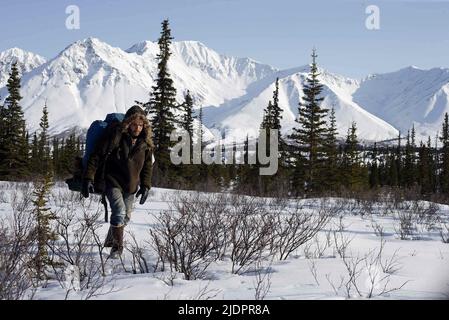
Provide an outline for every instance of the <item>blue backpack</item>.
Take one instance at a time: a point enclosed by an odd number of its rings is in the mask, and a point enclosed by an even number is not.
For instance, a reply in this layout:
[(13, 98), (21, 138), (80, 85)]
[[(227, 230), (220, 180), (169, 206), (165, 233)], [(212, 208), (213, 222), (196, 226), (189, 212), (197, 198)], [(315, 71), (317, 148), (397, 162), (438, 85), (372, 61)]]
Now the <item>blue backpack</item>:
[(88, 159), (100, 137), (102, 137), (105, 133), (107, 128), (113, 123), (122, 122), (126, 114), (120, 113), (109, 113), (104, 120), (95, 120), (90, 126), (87, 132), (86, 139), (85, 149), (85, 153), (82, 160), (82, 164), (83, 168), (86, 168)]

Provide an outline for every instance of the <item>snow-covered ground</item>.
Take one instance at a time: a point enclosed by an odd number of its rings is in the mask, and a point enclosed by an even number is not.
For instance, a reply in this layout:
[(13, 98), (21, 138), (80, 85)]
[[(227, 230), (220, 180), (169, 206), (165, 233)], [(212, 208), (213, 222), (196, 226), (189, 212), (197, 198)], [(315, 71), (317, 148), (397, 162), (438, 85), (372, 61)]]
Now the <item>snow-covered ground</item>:
[[(286, 260), (264, 258), (258, 263), (248, 267), (246, 272), (231, 273), (232, 264), (228, 254), (209, 265), (201, 279), (186, 280), (181, 272), (170, 272), (170, 268), (153, 270), (158, 258), (151, 244), (150, 229), (158, 227), (155, 216), (162, 210), (173, 209), (171, 201), (180, 191), (154, 188), (145, 205), (140, 205), (136, 202), (131, 221), (125, 230), (125, 240), (130, 246), (132, 233), (141, 247), (150, 272), (146, 273), (135, 273), (131, 272), (133, 263), (131, 253), (125, 249), (124, 262), (107, 260), (105, 265), (106, 277), (100, 277), (105, 285), (90, 298), (95, 299), (255, 299), (257, 294), (266, 299), (328, 299), (367, 298), (371, 292), (374, 299), (447, 299), (449, 295), (449, 244), (442, 241), (439, 228), (449, 221), (449, 206), (439, 205), (431, 223), (415, 225), (413, 240), (401, 240), (398, 235), (399, 223), (397, 216), (399, 212), (392, 211), (388, 214), (374, 206), (372, 214), (353, 214), (346, 201), (343, 210), (329, 220), (314, 237), (289, 255)], [(103, 208), (96, 197), (82, 204), (61, 182), (53, 188), (49, 205), (55, 213), (61, 216), (70, 212), (71, 204), (79, 217), (83, 216), (83, 208), (90, 212), (100, 211), (98, 233), (102, 241), (108, 229), (108, 224), (102, 221)], [(72, 290), (67, 294), (68, 282), (50, 279), (46, 285), (37, 290), (34, 299), (75, 299), (86, 298), (90, 289)], [(13, 194), (18, 184), (0, 182), (0, 217), (7, 218), (11, 215)], [(305, 210), (318, 210), (320, 201), (301, 200)], [(326, 205), (343, 204), (340, 199), (330, 199)], [(99, 261), (99, 255), (93, 244), (92, 256)], [(350, 270), (355, 272), (351, 282)], [(106, 258), (109, 249), (103, 251)], [(381, 228), (383, 235), (376, 234)], [(256, 286), (259, 278), (260, 286)]]

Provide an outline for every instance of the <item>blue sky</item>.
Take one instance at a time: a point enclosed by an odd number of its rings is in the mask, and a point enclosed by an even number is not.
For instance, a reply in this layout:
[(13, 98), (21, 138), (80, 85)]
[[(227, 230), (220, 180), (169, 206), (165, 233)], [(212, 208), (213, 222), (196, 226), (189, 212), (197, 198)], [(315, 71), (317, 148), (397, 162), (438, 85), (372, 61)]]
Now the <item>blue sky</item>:
[[(119, 0), (90, 1), (84, 0), (20, 0), (12, 1), (1, 0), (0, 37), (0, 52), (14, 46), (51, 58), (72, 42), (92, 35), (112, 45), (125, 49), (142, 40), (156, 40), (159, 36), (161, 20), (169, 18), (175, 40), (196, 40), (221, 53), (234, 56), (249, 57), (282, 69), (303, 65), (309, 63), (311, 49), (315, 46), (318, 51), (318, 63), (331, 71), (358, 79), (370, 73), (379, 73), (393, 71), (409, 65), (415, 65), (422, 68), (449, 67), (449, 1), (432, 1), (392, 0), (388, 1), (336, 0), (301, 1), (295, 0), (167, 0), (163, 1)], [(80, 9), (80, 30), (68, 30), (65, 25), (67, 16), (65, 12), (67, 5), (77, 5)], [(364, 26), (368, 15), (364, 12), (368, 5), (378, 5), (380, 12), (380, 30), (369, 30)]]

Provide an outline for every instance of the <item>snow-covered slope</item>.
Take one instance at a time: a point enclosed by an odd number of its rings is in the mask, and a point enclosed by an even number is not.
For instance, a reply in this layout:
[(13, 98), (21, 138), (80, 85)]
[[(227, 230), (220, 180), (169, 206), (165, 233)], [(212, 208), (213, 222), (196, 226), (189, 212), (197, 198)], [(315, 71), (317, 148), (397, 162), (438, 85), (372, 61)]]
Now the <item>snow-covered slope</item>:
[(16, 61), (18, 63), (19, 71), (23, 74), (30, 71), (46, 62), (46, 59), (38, 55), (31, 52), (26, 51), (19, 48), (11, 48), (0, 53), (0, 88), (6, 85), (8, 79), (12, 64)]
[(111, 112), (123, 112), (125, 108), (131, 106), (135, 99), (141, 98), (148, 94), (145, 83), (152, 84), (151, 67), (146, 65), (137, 57), (132, 56), (120, 49), (112, 47), (94, 38), (90, 38), (73, 43), (51, 60), (23, 76), (22, 80), (23, 106), (28, 124), (32, 130), (37, 128), (44, 104), (47, 103), (51, 127), (51, 131), (56, 132), (62, 131), (75, 125), (86, 128), (95, 119), (104, 118), (105, 114)]
[[(42, 112), (42, 107), (47, 103), (51, 126), (50, 131), (54, 133), (66, 130), (74, 125), (86, 128), (93, 120), (103, 118), (109, 112), (123, 112), (134, 104), (134, 100), (147, 101), (156, 74), (158, 45), (148, 41), (136, 44), (126, 51), (111, 46), (95, 38), (88, 38), (71, 44), (54, 58), (22, 76), (22, 84), (23, 106), (28, 124), (31, 130), (37, 129)], [(169, 67), (177, 92), (177, 100), (182, 102), (185, 91), (190, 90), (197, 106), (204, 105), (218, 105), (245, 93), (246, 88), (251, 82), (259, 80), (276, 71), (272, 67), (258, 63), (250, 59), (228, 57), (222, 56), (197, 41), (173, 42), (173, 54), (169, 63)], [(0, 93), (3, 98), (6, 94), (6, 88), (2, 88)]]
[[(282, 131), (284, 135), (290, 132), (297, 124), (295, 120), (298, 114), (298, 104), (303, 95), (303, 91), (309, 67), (305, 66), (280, 72), (251, 85), (246, 95), (229, 102), (218, 109), (210, 108), (205, 109), (205, 125), (222, 128), (230, 139), (242, 140), (246, 135), (255, 136), (262, 120), (263, 110), (272, 97), (275, 86), (275, 78), (279, 76), (279, 104), (283, 110)], [(324, 87), (322, 93), (324, 98), (322, 106), (329, 109), (334, 108), (336, 113), (338, 135), (343, 138), (354, 120), (358, 126), (358, 134), (360, 138), (370, 140), (381, 140), (396, 137), (398, 133), (396, 129), (381, 119), (369, 113), (352, 100), (352, 95), (359, 87), (358, 81), (333, 74), (323, 69), (319, 69), (320, 74), (319, 78)]]
[(369, 112), (383, 119), (391, 124), (404, 133), (414, 125), (417, 133), (417, 137), (427, 139), (428, 135), (434, 136), (441, 127), (445, 112), (449, 112), (449, 69), (441, 68), (435, 68), (428, 70), (421, 69), (412, 66), (391, 73), (371, 75), (362, 81), (360, 87), (353, 95), (355, 102), (362, 106)]
[[(248, 58), (242, 58), (228, 57), (220, 54), (208, 48), (202, 43), (195, 41), (173, 42), (171, 49), (173, 53), (169, 61), (169, 67), (176, 87), (178, 91), (178, 99), (182, 99), (182, 95), (187, 89), (191, 91), (197, 105), (210, 106), (217, 106), (221, 104), (225, 101), (243, 95), (246, 91), (247, 86), (251, 83), (272, 74), (277, 70), (267, 65), (262, 64)], [(127, 52), (141, 56), (146, 63), (152, 63), (155, 67), (156, 56), (159, 51), (157, 44), (149, 41), (145, 41), (132, 46)]]
[[(104, 118), (105, 114), (112, 112), (123, 112), (137, 101), (147, 101), (157, 73), (157, 55), (159, 51), (157, 43), (148, 41), (140, 42), (125, 50), (111, 46), (95, 38), (88, 38), (71, 44), (52, 59), (48, 61), (38, 55), (15, 48), (0, 53), (0, 96), (2, 100), (8, 95), (5, 86), (11, 64), (18, 60), (22, 76), (22, 105), (30, 132), (38, 129), (43, 106), (47, 104), (49, 110), (50, 132), (54, 134), (76, 127), (86, 129), (93, 120)], [(172, 55), (169, 62), (169, 70), (177, 90), (177, 100), (181, 102), (186, 91), (190, 89), (196, 108), (203, 106), (205, 123), (210, 130), (205, 130), (210, 137), (212, 132), (225, 133), (227, 137), (241, 140), (248, 134), (255, 135), (262, 119), (263, 111), (272, 96), (276, 77), (280, 77), (280, 105), (284, 110), (282, 123), (284, 135), (289, 132), (295, 124), (299, 99), (303, 96), (303, 87), (310, 67), (306, 66), (285, 70), (279, 70), (248, 58), (238, 58), (221, 55), (198, 41), (182, 41), (172, 43)], [(352, 121), (357, 122), (359, 139), (380, 140), (397, 137), (398, 129), (405, 133), (414, 123), (418, 134), (425, 138), (436, 133), (440, 128), (445, 112), (449, 112), (449, 69), (436, 68), (429, 70), (421, 70), (415, 67), (410, 67), (395, 72), (370, 76), (361, 81), (346, 78), (321, 69), (320, 79), (324, 86), (324, 108), (335, 108), (339, 135), (344, 136)]]

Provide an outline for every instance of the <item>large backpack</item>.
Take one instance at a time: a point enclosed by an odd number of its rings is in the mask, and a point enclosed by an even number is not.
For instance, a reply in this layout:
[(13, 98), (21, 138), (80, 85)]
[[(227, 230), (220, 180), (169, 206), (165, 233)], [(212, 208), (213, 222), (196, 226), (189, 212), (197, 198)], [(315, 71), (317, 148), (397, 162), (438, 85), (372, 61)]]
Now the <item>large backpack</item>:
[[(125, 116), (123, 113), (109, 113), (104, 120), (96, 120), (92, 122), (86, 134), (85, 151), (84, 155), (75, 159), (75, 171), (74, 169), (73, 177), (66, 180), (69, 190), (81, 192), (83, 180), (83, 175), (86, 168), (89, 157), (93, 151), (97, 143), (104, 135), (108, 134), (111, 128), (121, 122), (122, 122)], [(105, 221), (108, 222), (108, 212), (106, 198), (104, 192), (104, 172), (106, 160), (108, 155), (104, 155), (97, 168), (94, 180), (94, 185), (95, 193), (101, 195), (101, 201), (105, 208)]]

